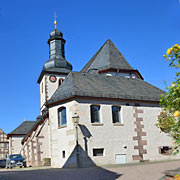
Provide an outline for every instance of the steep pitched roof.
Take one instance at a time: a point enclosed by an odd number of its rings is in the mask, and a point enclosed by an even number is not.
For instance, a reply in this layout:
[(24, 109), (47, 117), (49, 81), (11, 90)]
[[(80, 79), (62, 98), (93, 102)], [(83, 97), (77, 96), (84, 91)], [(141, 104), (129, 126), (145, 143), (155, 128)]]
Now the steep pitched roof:
[(8, 136), (13, 135), (26, 135), (29, 131), (36, 123), (36, 121), (25, 121), (14, 130), (10, 133), (9, 132)]
[(140, 79), (136, 78), (130, 78), (114, 76), (108, 76), (95, 74), (83, 73), (75, 72), (71, 72), (67, 77), (62, 84), (55, 92), (51, 98), (47, 103), (47, 106), (49, 103), (49, 105), (65, 99), (70, 98), (76, 96), (92, 97), (111, 98), (122, 99), (135, 100), (156, 101), (158, 102), (160, 98), (160, 95), (164, 93), (165, 92), (160, 89), (155, 87)]
[(6, 136), (6, 134), (0, 127), (0, 134), (5, 134)]
[(91, 59), (83, 68), (81, 71), (82, 72), (86, 72), (95, 71), (99, 70), (112, 68), (121, 69), (126, 69), (131, 70), (133, 69), (120, 52), (110, 39), (104, 43), (104, 44), (98, 51)]

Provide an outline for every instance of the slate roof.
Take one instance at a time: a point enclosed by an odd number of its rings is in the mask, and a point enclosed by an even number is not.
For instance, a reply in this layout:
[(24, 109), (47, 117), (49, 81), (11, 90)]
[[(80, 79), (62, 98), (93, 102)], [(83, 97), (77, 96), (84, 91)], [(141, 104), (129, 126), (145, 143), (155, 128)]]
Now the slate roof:
[(160, 97), (160, 95), (164, 93), (161, 89), (157, 88), (142, 80), (137, 78), (130, 78), (114, 76), (110, 76), (94, 74), (75, 72), (71, 72), (67, 77), (62, 84), (55, 92), (51, 98), (47, 103), (47, 105), (59, 101), (75, 96), (95, 97), (108, 98), (122, 99), (135, 100), (158, 101), (159, 101)]
[(99, 70), (113, 68), (118, 69), (133, 70), (133, 69), (120, 52), (110, 39), (108, 39), (104, 44), (90, 60), (83, 68), (80, 72), (91, 72), (95, 73)]
[(11, 135), (26, 135), (29, 131), (36, 123), (36, 121), (25, 121), (14, 130), (10, 133), (9, 132), (8, 136)]

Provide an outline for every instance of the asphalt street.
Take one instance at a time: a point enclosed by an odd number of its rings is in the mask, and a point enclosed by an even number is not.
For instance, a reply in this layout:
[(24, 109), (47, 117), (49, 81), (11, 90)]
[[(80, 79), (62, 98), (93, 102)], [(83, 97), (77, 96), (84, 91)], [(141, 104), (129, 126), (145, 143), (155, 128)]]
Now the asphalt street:
[(79, 168), (77, 169), (58, 169), (52, 168), (48, 169), (38, 168), (14, 169), (0, 169), (0, 180), (118, 180), (157, 180), (163, 177), (166, 170), (171, 170), (176, 169), (180, 167), (180, 161), (170, 161), (168, 162), (146, 163), (135, 164), (125, 165), (126, 166), (118, 165), (111, 165), (104, 167)]

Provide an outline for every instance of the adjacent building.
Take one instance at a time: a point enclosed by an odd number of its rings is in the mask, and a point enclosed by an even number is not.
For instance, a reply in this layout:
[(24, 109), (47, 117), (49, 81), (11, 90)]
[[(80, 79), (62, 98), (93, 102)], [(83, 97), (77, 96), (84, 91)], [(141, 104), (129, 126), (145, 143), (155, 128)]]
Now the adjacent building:
[(1, 129), (0, 130), (0, 159), (5, 159), (9, 153), (9, 148), (8, 150), (9, 143), (7, 138), (7, 134)]
[[(143, 161), (172, 159), (179, 158), (179, 156), (172, 156), (172, 149), (173, 143), (170, 137), (160, 131), (155, 125), (158, 117), (161, 111), (159, 104), (160, 96), (164, 91), (146, 82), (140, 72), (129, 64), (111, 40), (107, 40), (104, 44), (83, 68), (80, 72), (72, 72), (72, 65), (65, 59), (65, 42), (62, 32), (55, 28), (51, 33), (48, 40), (49, 48), (49, 60), (45, 62), (44, 66), (38, 79), (40, 86), (41, 115), (38, 117), (36, 122), (23, 139), (21, 152), (26, 158), (29, 165), (44, 165), (51, 164), (52, 167), (84, 167), (96, 165), (130, 163)], [(73, 118), (79, 116), (79, 122), (73, 123)]]
[(9, 141), (9, 154), (19, 154), (22, 147), (22, 146), (21, 142), (24, 137), (29, 131), (36, 122), (34, 121), (25, 121), (15, 129), (10, 133), (9, 133), (7, 137)]

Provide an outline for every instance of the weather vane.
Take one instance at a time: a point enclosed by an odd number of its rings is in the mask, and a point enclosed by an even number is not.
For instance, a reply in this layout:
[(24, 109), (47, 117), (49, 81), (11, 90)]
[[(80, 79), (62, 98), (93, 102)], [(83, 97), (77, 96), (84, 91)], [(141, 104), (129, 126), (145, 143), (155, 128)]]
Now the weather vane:
[(54, 13), (54, 18), (55, 18), (54, 22), (55, 28), (56, 30), (57, 25), (57, 21), (56, 20), (57, 16), (56, 15), (56, 10)]

